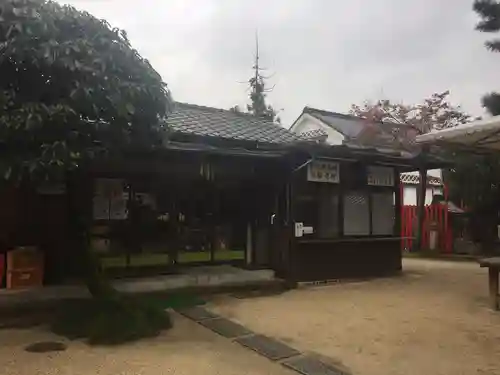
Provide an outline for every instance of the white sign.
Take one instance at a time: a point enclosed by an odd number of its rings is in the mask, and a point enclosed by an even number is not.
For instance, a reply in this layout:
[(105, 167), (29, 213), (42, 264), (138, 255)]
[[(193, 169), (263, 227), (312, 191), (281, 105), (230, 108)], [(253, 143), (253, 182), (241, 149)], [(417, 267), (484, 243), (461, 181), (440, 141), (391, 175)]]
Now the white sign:
[(311, 226), (304, 226), (302, 230), (302, 233), (305, 234), (313, 234), (314, 232), (314, 228)]
[(335, 183), (339, 183), (339, 162), (325, 161), (318, 160), (312, 162), (308, 165), (307, 178), (308, 181), (316, 182)]
[(295, 225), (295, 237), (302, 237), (303, 235), (303, 229), (304, 227), (302, 222), (296, 222)]
[(394, 186), (395, 184), (394, 173), (394, 169), (389, 167), (369, 166), (367, 169), (367, 181), (368, 185), (377, 186)]

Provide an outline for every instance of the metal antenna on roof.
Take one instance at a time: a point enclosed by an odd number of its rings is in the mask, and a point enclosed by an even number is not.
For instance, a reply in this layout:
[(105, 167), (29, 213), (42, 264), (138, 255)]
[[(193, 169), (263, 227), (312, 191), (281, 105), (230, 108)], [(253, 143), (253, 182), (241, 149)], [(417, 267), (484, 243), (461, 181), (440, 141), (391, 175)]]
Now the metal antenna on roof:
[(258, 37), (258, 33), (256, 30), (255, 35), (256, 48), (255, 59), (255, 63), (254, 67), (255, 71), (255, 80), (257, 83), (257, 81), (259, 77), (259, 52)]
[[(256, 48), (255, 57), (255, 62), (253, 68), (255, 72), (255, 77), (254, 75), (255, 82), (257, 82), (262, 81), (262, 80), (271, 78), (274, 74), (269, 75), (271, 76), (265, 76), (261, 74), (261, 72), (267, 70), (266, 68), (262, 68), (259, 64), (260, 55), (259, 54), (259, 46), (258, 31), (256, 31), (255, 34), (255, 44)], [(272, 88), (263, 89), (263, 92), (272, 92), (275, 86), (274, 84)]]

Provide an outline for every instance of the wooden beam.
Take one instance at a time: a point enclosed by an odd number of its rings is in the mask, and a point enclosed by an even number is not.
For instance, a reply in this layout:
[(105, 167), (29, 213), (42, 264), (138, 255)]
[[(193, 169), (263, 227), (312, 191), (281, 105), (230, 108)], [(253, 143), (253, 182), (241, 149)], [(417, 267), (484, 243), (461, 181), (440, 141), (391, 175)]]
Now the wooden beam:
[(423, 242), (423, 229), (425, 217), (425, 202), (427, 183), (427, 171), (423, 166), (419, 170), (419, 175), (420, 179), (417, 193), (417, 232), (414, 250), (422, 250)]

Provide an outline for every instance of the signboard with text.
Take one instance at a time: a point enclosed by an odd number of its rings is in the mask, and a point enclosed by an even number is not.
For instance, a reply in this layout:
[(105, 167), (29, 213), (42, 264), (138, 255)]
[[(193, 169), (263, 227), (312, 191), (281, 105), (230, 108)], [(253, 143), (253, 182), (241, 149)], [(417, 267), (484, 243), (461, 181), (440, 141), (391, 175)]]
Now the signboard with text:
[(335, 183), (339, 183), (339, 162), (325, 161), (318, 160), (312, 162), (308, 165), (307, 176), (307, 180), (314, 182)]

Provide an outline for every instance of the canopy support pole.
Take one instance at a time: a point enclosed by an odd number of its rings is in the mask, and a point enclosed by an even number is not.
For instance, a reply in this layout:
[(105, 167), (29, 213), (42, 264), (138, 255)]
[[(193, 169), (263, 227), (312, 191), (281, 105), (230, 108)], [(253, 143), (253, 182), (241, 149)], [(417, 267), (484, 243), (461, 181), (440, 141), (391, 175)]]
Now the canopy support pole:
[(423, 244), (423, 235), (425, 215), (425, 203), (427, 183), (427, 171), (424, 167), (420, 167), (419, 171), (419, 175), (420, 179), (419, 184), (417, 195), (417, 228), (416, 239), (414, 249), (415, 251), (422, 250)]

